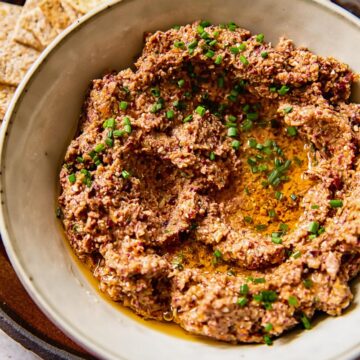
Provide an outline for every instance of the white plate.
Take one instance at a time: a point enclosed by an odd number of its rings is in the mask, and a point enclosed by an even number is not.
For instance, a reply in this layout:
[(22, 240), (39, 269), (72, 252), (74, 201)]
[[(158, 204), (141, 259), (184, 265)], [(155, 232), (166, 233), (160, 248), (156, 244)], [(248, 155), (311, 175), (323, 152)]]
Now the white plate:
[(360, 71), (360, 24), (355, 17), (326, 1), (294, 0), (183, 0), (179, 1), (161, 0), (127, 0), (122, 3), (114, 1), (106, 8), (94, 11), (60, 35), (44, 52), (19, 87), (8, 111), (1, 135), (1, 231), (6, 248), (15, 270), (31, 296), (46, 314), (73, 339), (94, 354), (108, 359), (177, 360), (203, 358), (207, 360), (256, 359), (350, 359), (360, 354), (359, 332), (360, 318), (359, 295), (344, 315), (338, 318), (323, 317), (311, 331), (293, 332), (276, 341), (274, 346), (211, 344), (203, 342), (191, 342), (162, 333), (140, 324), (102, 300), (78, 268), (68, 251), (57, 220), (54, 215), (57, 192), (56, 186), (59, 168), (66, 148), (74, 134), (80, 109), (90, 80), (99, 76), (107, 69), (121, 69), (129, 66), (142, 48), (143, 31), (168, 28), (175, 24), (183, 24), (198, 19), (208, 19), (216, 23), (233, 21), (257, 33), (262, 32), (275, 43), (280, 36), (285, 35), (295, 40), (297, 45), (306, 45), (318, 54), (331, 55), (350, 64), (354, 70)]

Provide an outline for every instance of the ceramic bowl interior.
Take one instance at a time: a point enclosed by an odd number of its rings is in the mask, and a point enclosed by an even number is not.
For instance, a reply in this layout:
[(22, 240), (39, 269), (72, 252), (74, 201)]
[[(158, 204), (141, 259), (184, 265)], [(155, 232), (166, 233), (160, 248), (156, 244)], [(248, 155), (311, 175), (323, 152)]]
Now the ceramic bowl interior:
[(119, 70), (130, 66), (141, 50), (144, 32), (159, 29), (166, 29), (176, 24), (185, 24), (197, 19), (208, 19), (215, 23), (234, 21), (256, 33), (262, 32), (274, 43), (284, 35), (322, 55), (331, 55), (347, 63), (356, 71), (360, 71), (360, 25), (355, 18), (326, 1), (294, 0), (255, 0), (183, 0), (179, 1), (161, 0), (125, 0), (121, 2), (113, 1), (101, 11), (94, 11), (59, 37), (45, 52), (20, 86), (9, 110), (2, 133), (1, 168), (1, 232), (10, 258), (20, 278), (30, 294), (49, 317), (76, 341), (94, 354), (107, 359), (191, 359), (203, 356), (208, 360), (253, 359), (265, 356), (269, 359), (310, 359), (316, 354), (317, 359), (351, 358), (360, 352), (358, 332), (360, 321), (359, 293), (350, 309), (340, 318), (321, 318), (311, 331), (295, 331), (275, 342), (274, 346), (244, 345), (234, 346), (221, 343), (209, 343), (178, 338), (145, 326), (112, 306), (100, 297), (69, 254), (59, 223), (55, 216), (58, 172), (67, 146), (74, 135), (84, 96), (91, 80), (112, 69)]

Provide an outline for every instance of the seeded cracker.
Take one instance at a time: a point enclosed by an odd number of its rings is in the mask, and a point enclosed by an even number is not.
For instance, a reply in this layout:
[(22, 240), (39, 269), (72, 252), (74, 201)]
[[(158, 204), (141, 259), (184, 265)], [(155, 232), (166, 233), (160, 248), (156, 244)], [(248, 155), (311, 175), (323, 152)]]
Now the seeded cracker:
[[(21, 12), (21, 7), (1, 2), (0, 3), (0, 55), (1, 57), (4, 48), (11, 37), (13, 33), (16, 22)], [(5, 114), (8, 105), (10, 101), (15, 90), (15, 87), (4, 85), (0, 85), (0, 122), (1, 122)]]
[(0, 85), (0, 124), (3, 119), (6, 111), (6, 110), (15, 91), (16, 87), (4, 85)]
[(107, 2), (103, 0), (64, 0), (64, 2), (68, 3), (69, 7), (70, 6), (77, 11), (84, 14), (93, 9), (99, 5), (105, 2)]

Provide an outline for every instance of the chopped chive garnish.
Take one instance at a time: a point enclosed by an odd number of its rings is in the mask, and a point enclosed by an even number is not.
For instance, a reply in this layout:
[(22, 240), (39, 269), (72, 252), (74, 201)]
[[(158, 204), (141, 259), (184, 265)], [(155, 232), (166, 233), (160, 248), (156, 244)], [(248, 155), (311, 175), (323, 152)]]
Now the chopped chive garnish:
[(233, 22), (231, 22), (227, 24), (227, 28), (231, 31), (235, 31), (237, 27), (237, 25)]
[(319, 228), (319, 223), (317, 222), (312, 222), (309, 224), (308, 231), (311, 233), (316, 234), (318, 232)]
[(245, 43), (241, 43), (238, 47), (240, 51), (242, 51), (246, 50), (246, 44)]
[(240, 297), (236, 300), (238, 301), (236, 302), (238, 306), (243, 307), (248, 303), (248, 299), (245, 297)]
[(190, 114), (191, 115), (186, 116), (183, 120), (184, 123), (190, 122), (193, 118), (194, 117)]
[(214, 256), (217, 258), (221, 258), (222, 257), (222, 253), (218, 250), (215, 250), (214, 252)]
[(122, 110), (126, 110), (128, 106), (128, 102), (124, 101), (121, 101), (119, 105), (120, 109)]
[(312, 287), (313, 283), (311, 279), (307, 278), (309, 279), (304, 279), (303, 282), (304, 286), (308, 289)]
[(202, 106), (197, 106), (196, 110), (195, 108), (196, 114), (197, 112), (200, 116), (204, 116), (206, 112), (206, 109)]
[(283, 109), (284, 113), (286, 113), (287, 114), (292, 112), (293, 111), (293, 107), (292, 106), (288, 106), (284, 108)]
[(249, 147), (254, 148), (256, 148), (257, 144), (257, 143), (256, 139), (252, 138), (248, 140), (248, 143)]
[(248, 113), (250, 109), (250, 105), (249, 104), (245, 104), (243, 107), (243, 109), (242, 109), (244, 113)]
[(208, 39), (209, 37), (209, 33), (208, 33), (205, 31), (203, 31), (200, 35), (201, 38), (204, 39)]
[(215, 40), (213, 40), (209, 42), (209, 46), (215, 46), (217, 42), (217, 40), (213, 39)]
[(255, 278), (253, 281), (254, 284), (261, 284), (266, 282), (265, 278)]
[(217, 83), (220, 88), (223, 88), (224, 86), (224, 77), (220, 76), (222, 77), (220, 77), (217, 79)]
[(248, 216), (244, 216), (244, 221), (248, 223), (252, 223), (253, 221), (252, 217)]
[(113, 136), (113, 131), (114, 130), (110, 129), (107, 134), (107, 138), (111, 139)]
[[(258, 168), (260, 172), (264, 172), (268, 170), (268, 166), (265, 164), (260, 164), (258, 167)], [(267, 185), (267, 182), (266, 183)]]
[(262, 53), (261, 51), (261, 57), (264, 59), (268, 57), (268, 52), (267, 51), (263, 51)]
[(297, 297), (293, 296), (289, 296), (288, 300), (288, 304), (291, 306), (296, 307), (298, 306), (298, 301)]
[(301, 252), (299, 251), (295, 251), (292, 255), (292, 257), (296, 259), (300, 257), (301, 256)]
[(131, 121), (129, 117), (127, 117), (127, 116), (123, 118), (123, 125), (131, 125)]
[(105, 148), (105, 145), (101, 143), (99, 144), (98, 144), (94, 147), (94, 151), (97, 153), (98, 153), (102, 152)]
[(253, 122), (251, 120), (247, 119), (245, 120), (244, 120), (241, 126), (241, 129), (246, 132), (246, 131), (250, 131), (251, 130), (253, 126)]
[(289, 226), (288, 225), (284, 223), (280, 223), (279, 227), (281, 231), (285, 232), (289, 230)]
[(303, 323), (304, 328), (308, 330), (311, 329), (311, 325), (310, 321), (305, 314), (303, 314), (300, 319), (301, 319), (302, 325)]
[(278, 191), (275, 192), (275, 197), (277, 200), (281, 200), (283, 196), (282, 192)]
[(239, 53), (240, 51), (241, 50), (237, 47), (230, 47), (230, 52), (235, 55)]
[(270, 332), (273, 328), (273, 325), (271, 323), (267, 323), (264, 327), (264, 331), (266, 332)]
[(264, 338), (264, 343), (269, 346), (271, 346), (273, 343), (269, 335), (264, 335), (263, 340)]
[(287, 94), (290, 89), (288, 86), (284, 85), (282, 85), (280, 89), (278, 91), (279, 95), (283, 95), (282, 96)]
[(172, 28), (176, 30), (179, 30), (180, 29), (180, 25), (174, 25)]
[(282, 239), (278, 237), (271, 237), (271, 241), (276, 244), (282, 244)]
[(185, 46), (184, 42), (180, 41), (176, 41), (174, 42), (174, 46), (175, 48), (179, 48), (183, 49)]
[(195, 39), (193, 42), (192, 40), (192, 42), (188, 44), (188, 48), (191, 49), (195, 49), (197, 47), (198, 43)]
[(263, 224), (259, 224), (255, 226), (255, 227), (257, 231), (262, 231), (266, 230), (267, 226), (268, 225)]
[(105, 143), (108, 145), (106, 146), (113, 147), (113, 142), (114, 144), (113, 139), (109, 138), (108, 137), (105, 141)]
[(184, 86), (185, 82), (185, 80), (184, 79), (180, 79), (180, 81), (179, 79), (177, 83), (180, 88)]
[(248, 65), (249, 63), (249, 62), (245, 56), (244, 55), (240, 55), (239, 60), (240, 58), (240, 60), (244, 65)]
[(214, 161), (216, 157), (215, 153), (213, 152), (211, 152), (209, 156), (209, 159), (212, 161)]
[(240, 291), (239, 291), (241, 295), (247, 295), (249, 292), (249, 286), (246, 284), (242, 284), (240, 287)]
[(264, 35), (265, 34), (261, 33), (257, 35), (256, 36), (256, 41), (260, 42), (261, 44), (264, 40)]
[(115, 120), (114, 118), (110, 118), (106, 120), (103, 124), (103, 128), (114, 128), (115, 124)]
[(239, 140), (233, 140), (231, 145), (234, 150), (238, 150), (239, 149), (241, 144)]
[(116, 137), (122, 137), (125, 133), (125, 131), (121, 130), (114, 130), (113, 132), (113, 136)]
[(72, 184), (76, 182), (76, 175), (73, 173), (69, 175), (68, 178), (69, 182), (72, 183)]
[(207, 20), (204, 20), (200, 22), (200, 24), (203, 28), (207, 27), (211, 25), (211, 22)]
[(251, 112), (253, 113), (248, 113), (246, 114), (246, 118), (249, 120), (257, 120), (259, 116), (260, 115), (256, 112)]
[(172, 110), (168, 110), (166, 113), (167, 120), (168, 119), (172, 119), (174, 116), (174, 111)]
[(76, 161), (79, 163), (84, 163), (84, 161), (83, 157), (79, 156), (76, 158)]
[(206, 57), (211, 58), (215, 55), (215, 52), (212, 50), (208, 50), (205, 54)]
[(223, 59), (222, 55), (218, 55), (215, 60), (216, 61), (214, 61), (216, 65), (217, 63), (217, 65), (221, 64)]
[(319, 205), (313, 204), (315, 205), (311, 205), (311, 209), (319, 209), (320, 208)]
[(342, 200), (334, 199), (332, 200), (330, 200), (329, 203), (332, 208), (338, 208), (343, 206), (343, 202)]
[(227, 135), (230, 137), (235, 137), (238, 135), (238, 131), (237, 128), (233, 127), (230, 127), (228, 130)]
[(158, 87), (154, 87), (153, 89), (152, 87), (150, 91), (151, 93), (154, 97), (159, 97), (160, 95), (160, 91)]
[(297, 135), (297, 128), (293, 126), (288, 126), (287, 128), (287, 132), (289, 136), (293, 136), (293, 137)]
[(132, 132), (132, 129), (130, 124), (126, 124), (125, 126), (124, 124), (124, 131), (129, 134)]
[(121, 172), (121, 176), (125, 179), (128, 179), (131, 175), (128, 171), (124, 170)]
[(200, 35), (201, 34), (204, 32), (204, 27), (202, 25), (198, 25), (197, 27), (197, 31)]
[(268, 213), (269, 217), (276, 217), (276, 211), (274, 209), (271, 209), (271, 211), (270, 209)]
[(276, 90), (276, 86), (270, 86), (269, 89), (270, 92), (276, 92), (277, 88)]

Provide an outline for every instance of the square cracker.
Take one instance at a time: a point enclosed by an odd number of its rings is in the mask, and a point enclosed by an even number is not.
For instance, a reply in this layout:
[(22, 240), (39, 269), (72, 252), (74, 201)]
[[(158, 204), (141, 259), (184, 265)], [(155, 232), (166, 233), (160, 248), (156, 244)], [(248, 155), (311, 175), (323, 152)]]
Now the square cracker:
[(73, 21), (67, 13), (65, 9), (64, 9), (60, 0), (43, 0), (39, 5), (39, 7), (46, 18), (53, 27), (58, 30), (61, 31), (70, 25)]
[(76, 10), (64, 0), (60, 0), (61, 4), (67, 15), (70, 19), (72, 23), (74, 22), (83, 15), (83, 13)]
[(14, 93), (16, 88), (11, 86), (4, 85), (0, 85), (0, 124), (3, 119), (8, 106), (12, 97)]
[(29, 25), (28, 13), (37, 8), (42, 0), (27, 0), (24, 6), (23, 6), (21, 14), (16, 26), (14, 34), (14, 40), (19, 43), (28, 46), (30, 46), (40, 51), (43, 49), (43, 46), (38, 38), (34, 34), (31, 30), (28, 29)]
[(32, 65), (39, 55), (39, 52), (29, 47), (24, 46), (13, 41), (9, 41), (5, 46), (2, 51), (0, 58), (0, 84), (10, 85), (17, 86), (26, 73), (30, 66)]
[(64, 0), (64, 2), (65, 2), (75, 10), (83, 14), (87, 13), (88, 12), (96, 7), (101, 4), (107, 1), (108, 0)]
[(41, 45), (41, 50), (43, 49), (59, 34), (60, 30), (55, 29), (47, 19), (41, 10), (39, 6), (22, 16), (23, 24), (23, 29), (27, 30), (32, 33), (39, 41)]
[(1, 2), (0, 3), (0, 51), (4, 46), (7, 41), (9, 41), (13, 34), (15, 27), (17, 21), (21, 13), (22, 7)]

